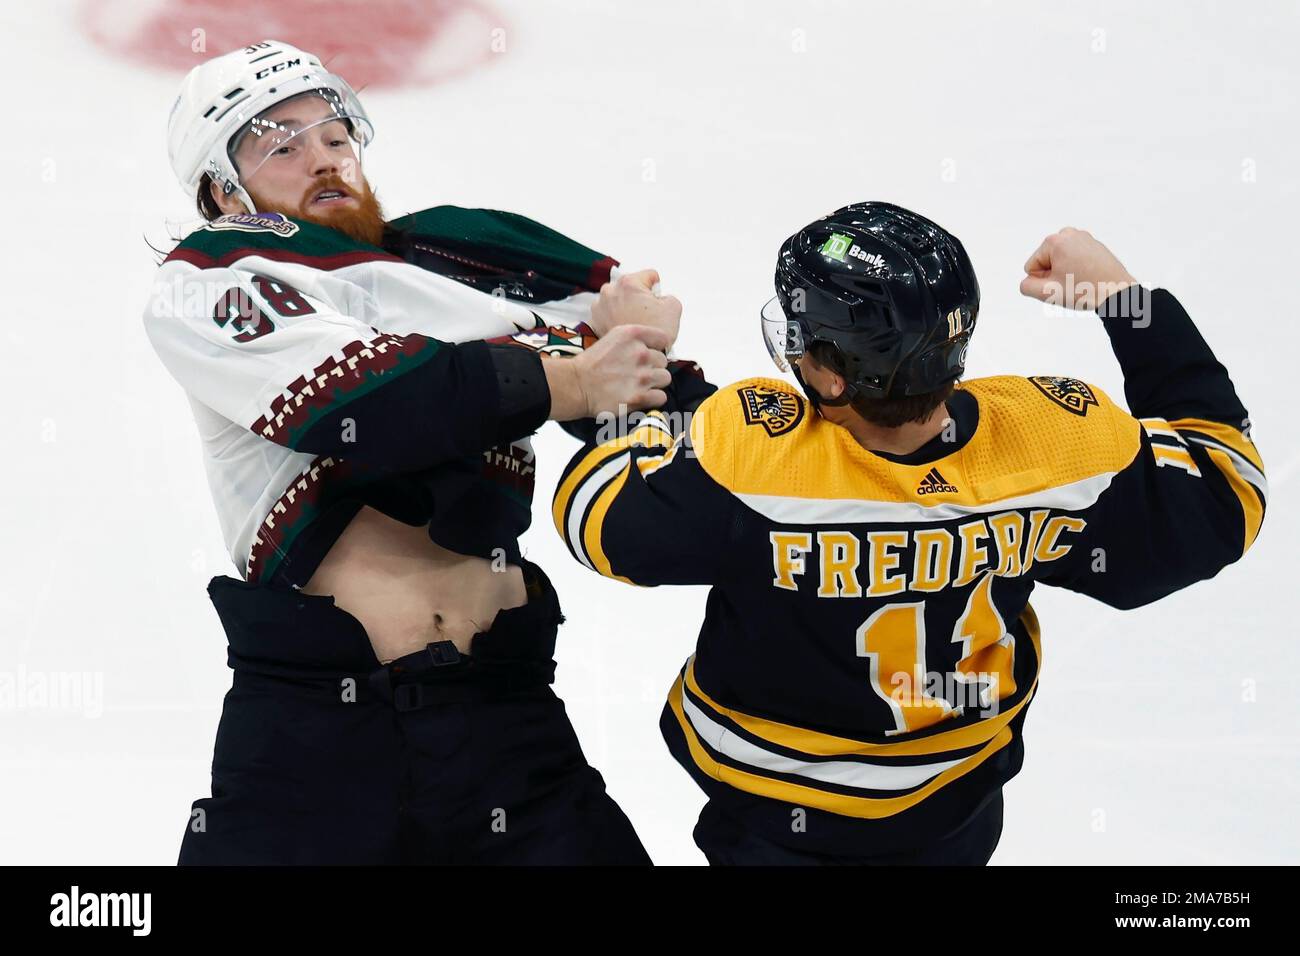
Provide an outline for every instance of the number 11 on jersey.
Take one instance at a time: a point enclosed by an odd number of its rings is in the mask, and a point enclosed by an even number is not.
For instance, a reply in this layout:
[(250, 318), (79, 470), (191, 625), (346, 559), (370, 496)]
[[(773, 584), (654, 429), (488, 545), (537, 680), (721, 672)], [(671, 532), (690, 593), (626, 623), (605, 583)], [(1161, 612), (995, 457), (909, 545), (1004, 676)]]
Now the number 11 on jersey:
[(961, 645), (961, 655), (954, 671), (944, 675), (928, 672), (926, 662), (925, 602), (887, 604), (872, 614), (856, 631), (857, 656), (869, 658), (872, 690), (889, 706), (895, 725), (888, 735), (910, 733), (964, 713), (963, 699), (974, 689), (980, 707), (986, 709), (1015, 692), (1014, 668), (1014, 640), (991, 599), (993, 573), (986, 573), (973, 590), (962, 614), (953, 627), (951, 642)]

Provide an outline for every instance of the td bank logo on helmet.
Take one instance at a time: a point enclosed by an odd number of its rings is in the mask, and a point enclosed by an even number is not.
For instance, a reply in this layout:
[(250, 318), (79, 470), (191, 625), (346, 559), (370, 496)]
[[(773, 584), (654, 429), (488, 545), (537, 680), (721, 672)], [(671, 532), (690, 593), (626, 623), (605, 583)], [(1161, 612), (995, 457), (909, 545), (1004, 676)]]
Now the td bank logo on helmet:
[(856, 258), (875, 269), (884, 269), (886, 264), (882, 257), (874, 253), (868, 253), (852, 241), (852, 236), (833, 232), (818, 250), (824, 256), (838, 262), (845, 262), (848, 257)]

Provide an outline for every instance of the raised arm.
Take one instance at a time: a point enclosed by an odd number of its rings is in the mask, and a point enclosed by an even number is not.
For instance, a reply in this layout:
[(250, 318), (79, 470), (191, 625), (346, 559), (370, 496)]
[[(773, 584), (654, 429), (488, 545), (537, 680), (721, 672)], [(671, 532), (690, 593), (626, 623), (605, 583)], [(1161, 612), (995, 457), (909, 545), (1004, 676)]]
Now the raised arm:
[(1214, 574), (1243, 555), (1260, 530), (1268, 493), (1262, 460), (1250, 437), (1248, 416), (1227, 374), (1181, 305), (1167, 290), (1142, 288), (1108, 249), (1086, 232), (1068, 229), (1047, 238), (1027, 263), (1022, 293), (1075, 308), (1097, 308), (1123, 373), (1129, 410), (1142, 426), (1136, 459), (1116, 474), (1111, 485), (1083, 518), (1087, 523), (1076, 548), (1077, 560), (1063, 564), (1061, 580), (1050, 580), (1119, 607), (1137, 607)]

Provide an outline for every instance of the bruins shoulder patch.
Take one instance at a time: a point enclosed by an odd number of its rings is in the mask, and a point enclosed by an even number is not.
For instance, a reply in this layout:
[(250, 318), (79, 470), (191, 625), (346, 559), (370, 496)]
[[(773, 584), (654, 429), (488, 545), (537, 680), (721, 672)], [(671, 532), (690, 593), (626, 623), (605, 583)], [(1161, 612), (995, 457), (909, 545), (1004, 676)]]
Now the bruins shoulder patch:
[(1074, 414), (1085, 417), (1089, 407), (1098, 406), (1099, 402), (1090, 386), (1078, 379), (1053, 376), (1034, 376), (1027, 379), (1052, 401)]
[(804, 413), (804, 402), (800, 397), (789, 392), (761, 386), (747, 386), (738, 390), (737, 394), (741, 403), (746, 425), (761, 425), (770, 436), (775, 437), (790, 431), (802, 420)]

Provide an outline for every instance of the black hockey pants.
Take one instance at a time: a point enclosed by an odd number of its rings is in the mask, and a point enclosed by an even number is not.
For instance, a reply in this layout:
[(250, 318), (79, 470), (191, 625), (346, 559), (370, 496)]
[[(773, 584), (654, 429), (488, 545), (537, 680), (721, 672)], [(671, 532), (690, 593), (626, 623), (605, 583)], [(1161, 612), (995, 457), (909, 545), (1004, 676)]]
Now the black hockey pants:
[(180, 851), (180, 864), (647, 864), (651, 862), (626, 816), (606, 792), (602, 776), (586, 762), (562, 703), (552, 690), (556, 629), (562, 618), (554, 589), (538, 567), (524, 563), (529, 603), (499, 612), (491, 630), (475, 636), (468, 656), (445, 641), (381, 667), (358, 620), (325, 597), (216, 577), (208, 589), (227, 633), (233, 678), (217, 732), (212, 769), (212, 795), (194, 802)]

